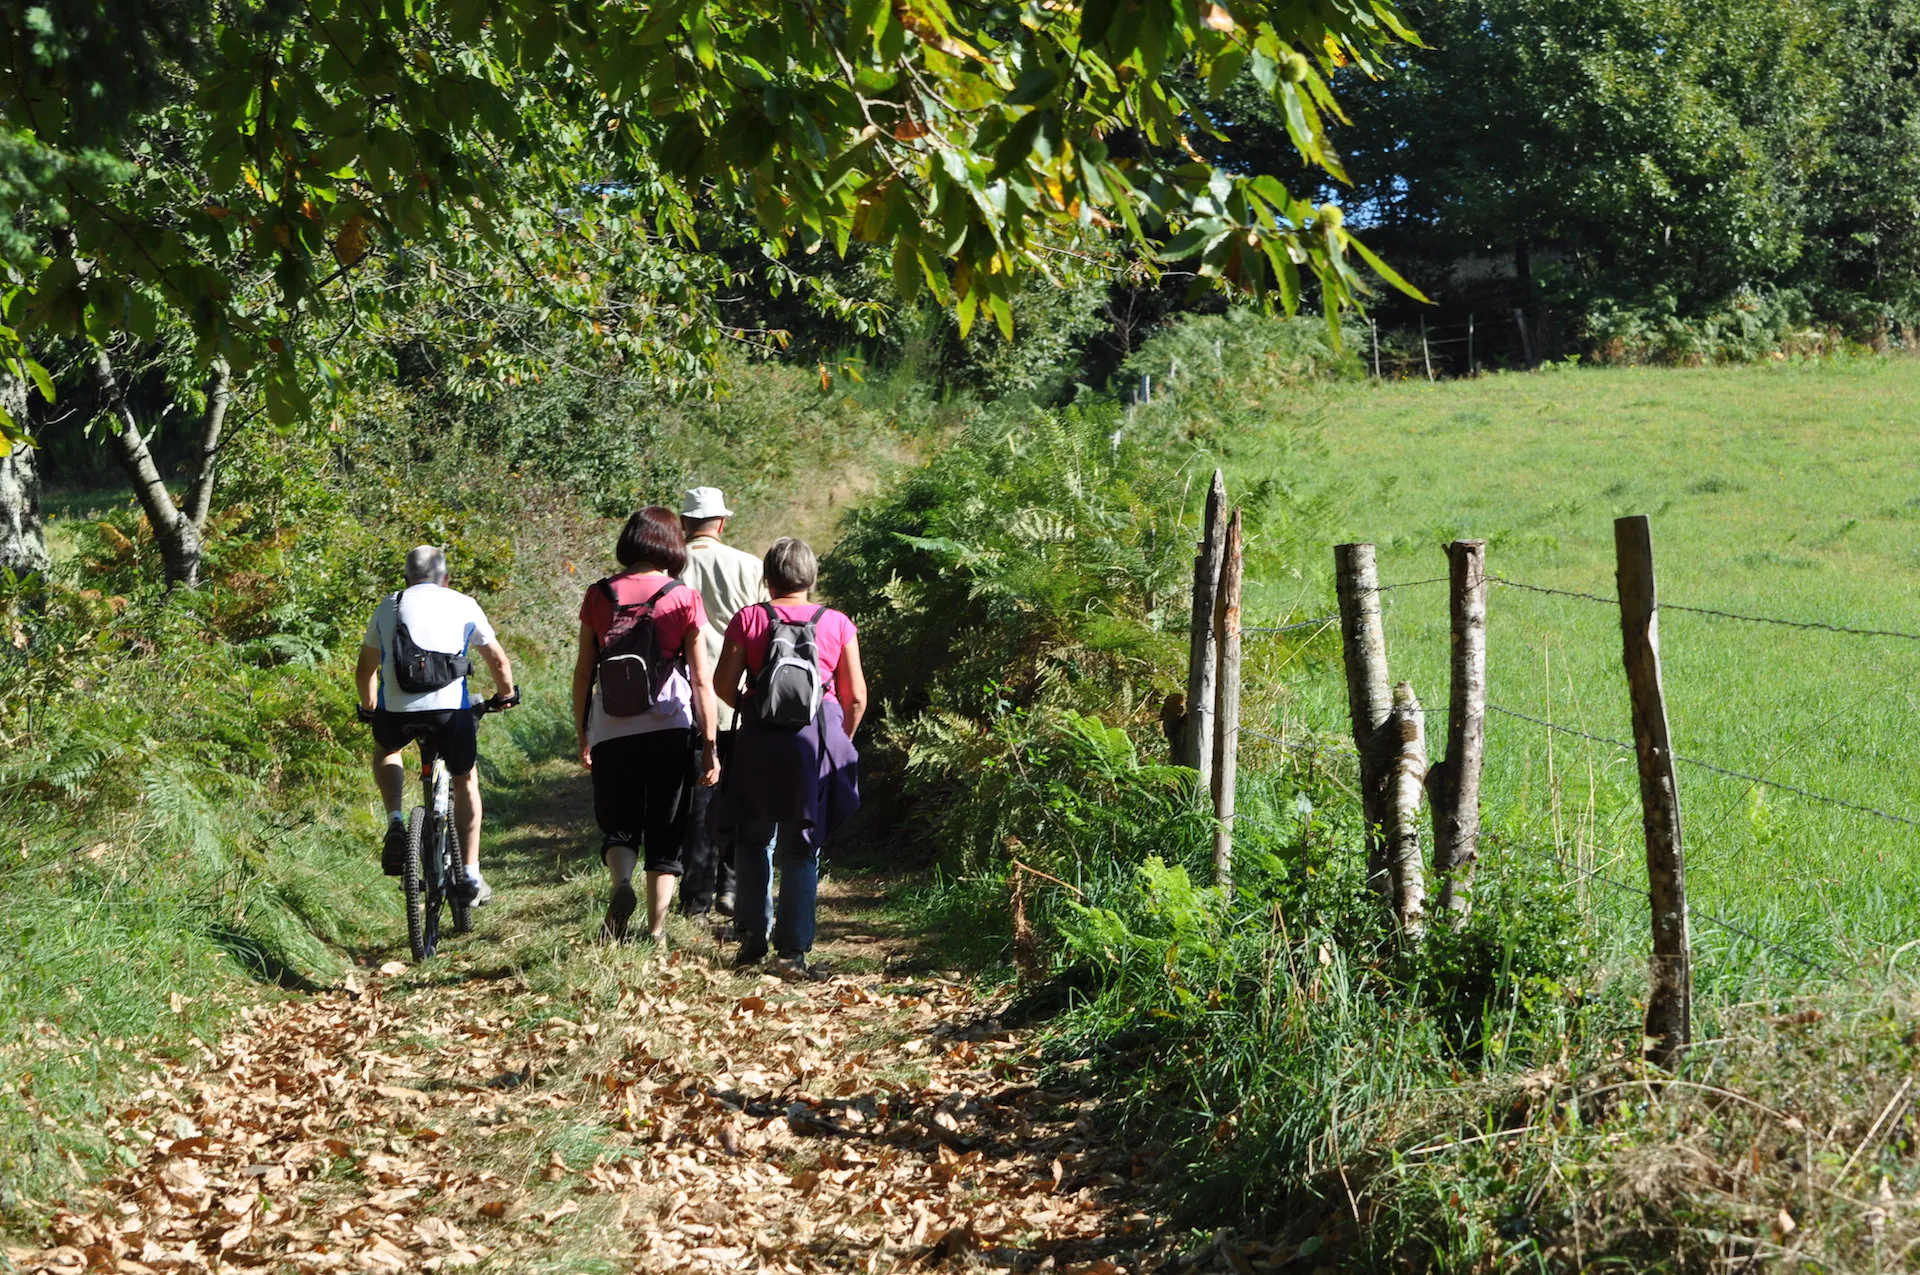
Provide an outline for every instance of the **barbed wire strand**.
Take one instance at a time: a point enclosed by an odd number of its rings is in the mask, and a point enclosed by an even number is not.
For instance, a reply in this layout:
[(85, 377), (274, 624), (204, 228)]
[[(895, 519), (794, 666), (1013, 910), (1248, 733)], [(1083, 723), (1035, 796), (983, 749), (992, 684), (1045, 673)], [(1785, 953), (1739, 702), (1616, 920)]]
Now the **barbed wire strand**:
[[(1242, 625), (1241, 633), (1257, 633), (1276, 634), (1335, 624), (1341, 619), (1337, 612), (1326, 616), (1274, 626), (1254, 625)], [(1451, 577), (1442, 576), (1416, 580), (1399, 582), (1375, 587), (1363, 592), (1384, 593), (1400, 589), (1447, 582)]]
[[(1794, 960), (1806, 967), (1834, 977), (1842, 977), (1841, 972), (1795, 949), (1772, 940), (1714, 913), (1708, 912), (1689, 903), (1687, 910), (1689, 916), (1711, 923), (1778, 954)], [(1650, 891), (1607, 876), (1568, 860), (1555, 851), (1534, 843), (1497, 839), (1492, 839), (1496, 845), (1530, 852), (1553, 861), (1569, 871), (1646, 900), (1651, 901)]]
[[(1727, 777), (1797, 795), (1816, 802), (1846, 809), (1910, 827), (1920, 828), (1920, 821), (1862, 804), (1842, 799), (1701, 760), (1676, 754), (1674, 761)], [(1633, 752), (1634, 745), (1627, 742), (1595, 735), (1490, 703), (1487, 710), (1529, 722), (1550, 730)]]
[(1920, 642), (1920, 634), (1889, 630), (1869, 629), (1816, 622), (1809, 622), (1747, 615), (1719, 610), (1671, 603), (1660, 603), (1660, 609), (1685, 612), (1746, 622), (1863, 636), (1884, 637)]
[(1490, 575), (1486, 577), (1488, 582), (1525, 591), (1590, 601), (1617, 608), (1619, 600), (1589, 593), (1552, 588), (1512, 580), (1502, 577)]
[[(1663, 601), (1658, 604), (1658, 610), (1682, 612), (1751, 623), (1860, 636), (1881, 637), (1920, 642), (1920, 633), (1881, 629), (1744, 614), (1717, 609)], [(1589, 593), (1545, 587), (1489, 575), (1488, 582), (1526, 591), (1590, 601), (1617, 607), (1617, 599)]]
[[(1805, 967), (1835, 978), (1845, 977), (1843, 972), (1796, 949), (1768, 938), (1746, 927), (1690, 903), (1687, 909), (1689, 917), (1714, 925), (1772, 952), (1795, 961)], [(1487, 838), (1491, 848), (1518, 850), (1550, 861), (1569, 871), (1645, 901), (1651, 901), (1650, 891), (1584, 867), (1543, 845), (1494, 836)], [(1251, 811), (1236, 811), (1235, 824), (1243, 820), (1277, 835), (1284, 835), (1287, 830)], [(1286, 744), (1274, 736), (1262, 736)]]

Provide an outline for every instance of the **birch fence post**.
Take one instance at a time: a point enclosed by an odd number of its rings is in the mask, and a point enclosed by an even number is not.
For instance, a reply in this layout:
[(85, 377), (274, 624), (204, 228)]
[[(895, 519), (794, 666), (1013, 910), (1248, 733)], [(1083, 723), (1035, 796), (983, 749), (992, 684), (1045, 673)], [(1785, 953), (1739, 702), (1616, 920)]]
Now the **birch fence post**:
[(1640, 779), (1651, 907), (1653, 948), (1650, 991), (1645, 1026), (1647, 1060), (1670, 1070), (1690, 1044), (1691, 971), (1680, 811), (1677, 782), (1659, 660), (1658, 603), (1648, 517), (1639, 515), (1615, 519), (1618, 594), (1623, 636), (1623, 657), (1631, 698), (1633, 732)]
[(1386, 731), (1392, 747), (1388, 780), (1387, 856), (1395, 917), (1403, 936), (1417, 939), (1424, 930), (1425, 885), (1420, 833), (1419, 808), (1427, 770), (1424, 712), (1409, 682), (1402, 682), (1393, 688), (1393, 702)]
[(1368, 885), (1384, 896), (1391, 892), (1383, 834), (1386, 820), (1386, 765), (1381, 753), (1384, 730), (1392, 705), (1379, 603), (1374, 545), (1355, 543), (1335, 546), (1336, 580), (1352, 731), (1359, 758), (1363, 817), (1367, 825)]
[(1423, 314), (1421, 320), (1421, 339), (1423, 362), (1427, 379), (1432, 383), (1435, 379), (1432, 367), (1425, 319)]
[(1222, 888), (1231, 888), (1233, 823), (1235, 817), (1241, 677), (1241, 605), (1244, 549), (1241, 511), (1236, 507), (1228, 524), (1214, 623), (1218, 668), (1216, 680), (1217, 700), (1214, 723), (1212, 790), (1215, 814), (1214, 857), (1215, 884)]
[(1214, 619), (1225, 536), (1224, 520), (1226, 493), (1222, 472), (1216, 468), (1206, 501), (1203, 529), (1195, 564), (1190, 630), (1190, 659), (1187, 686), (1187, 716), (1180, 761), (1198, 772), (1198, 791), (1209, 792), (1212, 759), (1216, 664), (1214, 640)]
[(1477, 375), (1477, 370), (1474, 360), (1474, 348), (1475, 326), (1473, 313), (1469, 312), (1467, 330), (1467, 355), (1468, 373), (1469, 377)]
[(1434, 869), (1438, 882), (1438, 908), (1462, 921), (1471, 911), (1471, 887), (1480, 833), (1479, 791), (1484, 754), (1484, 726), (1487, 698), (1485, 541), (1479, 540), (1454, 541), (1446, 548), (1450, 566), (1450, 678), (1446, 754), (1430, 769), (1428, 787), (1434, 826)]

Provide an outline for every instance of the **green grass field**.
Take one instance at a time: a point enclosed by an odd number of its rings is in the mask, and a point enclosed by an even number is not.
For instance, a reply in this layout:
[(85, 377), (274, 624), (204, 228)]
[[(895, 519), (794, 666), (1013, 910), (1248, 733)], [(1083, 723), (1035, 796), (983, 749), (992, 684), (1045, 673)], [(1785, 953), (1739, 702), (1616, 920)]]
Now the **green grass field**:
[[(1631, 512), (1651, 515), (1662, 603), (1920, 634), (1920, 360), (1746, 369), (1560, 371), (1449, 383), (1353, 387), (1324, 399), (1323, 449), (1306, 472), (1276, 474), (1280, 442), (1240, 439), (1231, 450), (1229, 480), (1238, 491), (1267, 476), (1339, 493), (1334, 539), (1376, 542), (1383, 583), (1445, 575), (1443, 541), (1487, 538), (1491, 574), (1544, 586), (1614, 596), (1612, 519)], [(1660, 627), (1673, 734), (1679, 754), (1920, 820), (1914, 713), (1920, 642), (1792, 629), (1665, 611)], [(1919, 932), (1917, 829), (1682, 766), (1681, 789), (1697, 947), (1705, 980), (1758, 959), (1788, 974), (1796, 965), (1700, 918), (1711, 911), (1839, 967), (1886, 960)], [(1487, 857), (1517, 864), (1542, 848), (1628, 883), (1645, 884), (1635, 774), (1630, 754), (1490, 713), (1485, 809), (1495, 837)], [(1631, 739), (1615, 608), (1496, 586), (1489, 601), (1490, 701), (1610, 739)], [(1384, 598), (1392, 676), (1411, 680), (1427, 709), (1431, 752), (1444, 751), (1448, 606), (1443, 584), (1396, 590)], [(1339, 734), (1347, 721), (1335, 633), (1294, 652), (1285, 639), (1257, 638), (1248, 674), (1278, 683), (1278, 724)], [(1249, 623), (1312, 617), (1330, 611), (1330, 549), (1306, 580), (1255, 579), (1249, 597)], [(1627, 952), (1640, 946), (1645, 904), (1582, 877)]]

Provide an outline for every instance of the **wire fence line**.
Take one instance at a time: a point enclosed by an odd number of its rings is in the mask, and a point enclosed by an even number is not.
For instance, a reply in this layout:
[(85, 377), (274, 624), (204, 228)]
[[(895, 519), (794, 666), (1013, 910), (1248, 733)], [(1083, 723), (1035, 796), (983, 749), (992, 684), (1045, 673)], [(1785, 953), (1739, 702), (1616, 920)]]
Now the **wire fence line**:
[[(1723, 776), (1797, 795), (1815, 802), (1849, 810), (1910, 827), (1920, 828), (1919, 820), (1749, 773), (1735, 770), (1702, 760), (1677, 754), (1673, 756), (1676, 762)], [(1531, 723), (1551, 731), (1576, 737), (1631, 752), (1635, 746), (1630, 742), (1599, 736), (1498, 705), (1489, 703), (1487, 710)]]
[(1525, 591), (1595, 602), (1618, 609), (1618, 598), (1610, 598), (1595, 594), (1547, 587), (1516, 581), (1499, 576), (1487, 575), (1487, 582)]
[(1685, 612), (1751, 623), (1766, 624), (1800, 629), (1825, 631), (1851, 635), (1892, 638), (1920, 642), (1920, 634), (1890, 630), (1861, 628), (1817, 622), (1801, 621), (1770, 617), (1754, 616), (1714, 609), (1662, 602), (1659, 609)]
[[(1689, 917), (1707, 922), (1812, 969), (1833, 977), (1842, 977), (1842, 972), (1796, 949), (1768, 938), (1717, 914), (1706, 911), (1689, 903), (1687, 910)], [(1496, 843), (1504, 848), (1518, 849), (1552, 861), (1562, 867), (1581, 876), (1650, 902), (1652, 897), (1649, 891), (1589, 869), (1560, 855), (1556, 850), (1534, 843), (1502, 839)]]
[[(1322, 627), (1338, 623), (1341, 615), (1336, 613), (1308, 620), (1293, 622), (1276, 626), (1242, 625), (1241, 633), (1257, 633), (1278, 634), (1309, 628)], [(1448, 581), (1450, 577), (1440, 576), (1376, 586), (1361, 592), (1376, 594)]]
[[(1661, 601), (1656, 608), (1661, 611), (1676, 611), (1743, 622), (1868, 637), (1879, 637), (1920, 642), (1920, 633), (1753, 615), (1685, 604)], [(1618, 608), (1617, 599), (1591, 593), (1547, 587), (1490, 575), (1488, 582), (1526, 591), (1593, 602)]]
[[(1507, 850), (1518, 850), (1553, 862), (1565, 870), (1650, 903), (1650, 891), (1588, 868), (1543, 845), (1496, 835), (1488, 839), (1491, 847)], [(1690, 903), (1687, 908), (1688, 916), (1711, 924), (1808, 968), (1832, 977), (1844, 977), (1843, 972), (1792, 947), (1769, 938), (1718, 914), (1704, 910)], [(1305, 744), (1241, 726), (1240, 733), (1258, 737), (1295, 751), (1338, 751), (1354, 756), (1357, 750), (1329, 747), (1326, 740), (1315, 737)], [(1233, 821), (1251, 823), (1283, 836), (1287, 830), (1251, 811), (1236, 811)]]

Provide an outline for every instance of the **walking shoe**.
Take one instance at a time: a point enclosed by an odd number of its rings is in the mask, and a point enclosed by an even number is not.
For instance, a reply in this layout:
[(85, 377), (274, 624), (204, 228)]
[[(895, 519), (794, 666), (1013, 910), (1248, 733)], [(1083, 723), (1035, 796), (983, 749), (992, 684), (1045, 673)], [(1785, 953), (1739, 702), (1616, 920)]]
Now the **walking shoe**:
[(756, 945), (743, 943), (739, 949), (733, 962), (733, 968), (737, 970), (749, 969), (759, 965), (766, 959), (768, 949), (764, 943)]
[(784, 981), (791, 983), (826, 981), (832, 976), (826, 967), (818, 964), (809, 964), (804, 955), (779, 956), (773, 963), (772, 972)]
[(491, 902), (493, 892), (490, 885), (477, 872), (467, 871), (453, 883), (452, 890), (458, 894), (469, 908), (481, 908)]
[(630, 882), (621, 882), (615, 886), (603, 924), (601, 935), (607, 941), (617, 943), (626, 940), (630, 919), (637, 905), (637, 896)]
[(404, 821), (389, 819), (382, 852), (382, 865), (384, 874), (388, 876), (399, 876), (403, 874), (406, 843), (406, 827)]
[(731, 918), (735, 915), (735, 895), (731, 890), (721, 892), (716, 898), (712, 910), (722, 917)]

